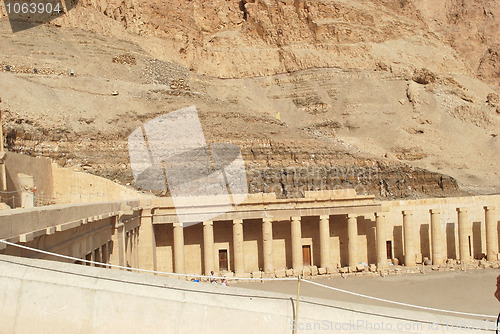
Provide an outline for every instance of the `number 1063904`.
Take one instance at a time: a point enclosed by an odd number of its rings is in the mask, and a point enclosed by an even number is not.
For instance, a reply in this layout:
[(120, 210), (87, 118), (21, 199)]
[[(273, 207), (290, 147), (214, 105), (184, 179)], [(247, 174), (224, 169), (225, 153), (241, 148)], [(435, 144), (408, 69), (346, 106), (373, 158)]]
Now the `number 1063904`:
[(61, 6), (60, 2), (53, 3), (49, 2), (23, 2), (6, 2), (5, 5), (8, 14), (40, 14), (59, 15), (64, 10)]

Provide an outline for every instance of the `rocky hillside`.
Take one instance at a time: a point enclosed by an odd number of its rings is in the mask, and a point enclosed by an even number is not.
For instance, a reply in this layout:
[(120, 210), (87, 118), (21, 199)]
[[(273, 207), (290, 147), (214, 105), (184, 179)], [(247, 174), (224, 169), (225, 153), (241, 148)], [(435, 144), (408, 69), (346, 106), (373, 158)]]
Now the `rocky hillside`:
[(4, 12), (0, 25), (0, 93), (7, 144), (10, 149), (32, 155), (48, 155), (60, 164), (133, 185), (126, 144), (127, 135), (147, 120), (188, 105), (196, 105), (208, 142), (233, 142), (242, 148), (252, 192), (275, 191), (281, 196), (299, 196), (304, 190), (354, 187), (361, 193), (371, 193), (383, 197), (447, 196), (467, 193), (496, 193), (500, 188), (498, 169), (500, 114), (499, 90), (500, 86), (500, 4), (495, 1), (414, 1), (410, 0), (334, 1), (109, 1), (83, 0), (68, 14), (48, 24), (12, 34)]
[(275, 74), (311, 68), (332, 67), (368, 70), (382, 70), (394, 73), (410, 73), (423, 67), (439, 73), (459, 73), (472, 75), (498, 86), (500, 74), (499, 56), (500, 48), (500, 2), (491, 0), (466, 1), (460, 0), (430, 1), (400, 0), (320, 0), (316, 1), (236, 0), (193, 1), (179, 0), (165, 2), (155, 1), (109, 1), (81, 0), (78, 7), (70, 12), (68, 16), (60, 20), (63, 26), (72, 26), (113, 36), (133, 39), (154, 56), (181, 64), (199, 73), (228, 78)]

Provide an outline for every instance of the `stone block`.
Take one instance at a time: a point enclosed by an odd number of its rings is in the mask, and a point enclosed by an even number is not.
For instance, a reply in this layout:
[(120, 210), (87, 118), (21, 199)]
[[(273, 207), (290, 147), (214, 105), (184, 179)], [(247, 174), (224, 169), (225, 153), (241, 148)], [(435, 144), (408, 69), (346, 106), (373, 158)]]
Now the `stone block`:
[(327, 274), (331, 274), (338, 273), (338, 269), (337, 266), (327, 266), (326, 271)]
[(293, 269), (287, 269), (286, 272), (286, 276), (288, 277), (292, 277), (294, 276), (294, 272)]
[(318, 270), (317, 266), (312, 266), (311, 268), (311, 272), (312, 276), (317, 276), (318, 274)]
[(376, 272), (377, 268), (375, 264), (370, 264), (369, 269), (369, 271), (374, 272)]
[(356, 271), (361, 272), (365, 270), (365, 266), (360, 264), (359, 263), (356, 267)]
[(419, 263), (423, 263), (423, 260), (422, 253), (418, 253), (417, 255), (416, 253), (416, 263), (421, 264)]
[(318, 274), (321, 275), (325, 275), (327, 273), (327, 269), (323, 268), (318, 268)]
[(276, 278), (282, 278), (286, 277), (286, 270), (284, 269), (277, 269), (279, 270), (275, 270), (275, 274)]
[(234, 275), (236, 276), (234, 277), (243, 278), (252, 278), (252, 274), (250, 273), (238, 273)]
[(349, 269), (348, 267), (343, 267), (339, 269), (339, 272), (343, 274), (344, 273), (348, 273)]
[(252, 272), (252, 278), (258, 278), (258, 279), (262, 278), (262, 273), (259, 271), (256, 271)]
[(305, 266), (302, 271), (303, 276), (306, 277), (311, 276), (312, 273), (311, 268), (312, 267), (306, 266)]
[(353, 273), (357, 271), (357, 270), (356, 266), (349, 266), (348, 268), (348, 272)]

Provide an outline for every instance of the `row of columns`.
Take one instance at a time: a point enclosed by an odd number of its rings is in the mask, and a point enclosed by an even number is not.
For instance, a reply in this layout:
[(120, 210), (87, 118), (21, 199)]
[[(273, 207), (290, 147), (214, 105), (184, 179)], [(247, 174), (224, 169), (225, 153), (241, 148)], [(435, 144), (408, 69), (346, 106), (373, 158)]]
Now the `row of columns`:
[[(303, 267), (302, 238), (301, 227), (301, 216), (290, 217), (292, 258), (292, 268), (296, 271), (301, 271)], [(265, 273), (274, 273), (274, 263), (272, 218), (262, 218), (263, 262), (263, 269)], [(236, 274), (245, 273), (244, 263), (243, 228), (243, 220), (236, 218), (233, 222), (233, 258), (234, 270)], [(322, 214), (319, 218), (320, 244), (320, 257), (321, 261), (320, 266), (324, 268), (332, 268), (330, 245), (330, 217)], [(205, 221), (203, 224), (203, 249), (205, 274), (209, 275), (212, 270), (215, 270), (215, 261), (213, 221)], [(175, 273), (185, 273), (184, 257), (184, 237), (182, 224), (174, 223), (173, 227), (174, 269)], [(348, 223), (348, 266), (354, 266), (358, 265), (357, 244), (358, 231), (357, 224), (357, 216), (352, 214), (347, 215)], [(382, 267), (386, 263), (385, 256), (385, 238), (383, 229), (385, 214), (381, 213), (377, 213), (377, 253), (377, 264)]]
[[(446, 260), (446, 235), (444, 227), (441, 223), (441, 210), (430, 209), (431, 229), (432, 257), (433, 264), (443, 264)], [(406, 266), (416, 266), (416, 259), (415, 242), (420, 239), (414, 222), (413, 211), (409, 210), (402, 211), (404, 237), (404, 262)], [(377, 267), (381, 270), (387, 267), (386, 239), (386, 211), (375, 212), (376, 250)], [(465, 263), (469, 262), (471, 257), (469, 251), (469, 236), (471, 232), (471, 223), (468, 218), (468, 209), (457, 208), (458, 217), (459, 251), (460, 259)], [(272, 218), (262, 218), (263, 259), (263, 269), (265, 273), (274, 273)], [(301, 224), (301, 217), (290, 217), (291, 231), (292, 265), (294, 270), (298, 271), (302, 270), (303, 262)], [(245, 272), (244, 262), (243, 235), (243, 220), (236, 218), (233, 222), (233, 252), (234, 270), (236, 274)], [(488, 260), (496, 260), (498, 252), (498, 237), (497, 226), (494, 213), (495, 207), (484, 207), (486, 216), (487, 256)], [(327, 268), (332, 267), (330, 248), (330, 223), (328, 215), (319, 216), (320, 252), (320, 267)], [(204, 265), (206, 276), (215, 268), (213, 221), (204, 221), (203, 228)], [(348, 266), (356, 266), (359, 262), (357, 237), (358, 239), (357, 215), (347, 214)], [(184, 237), (182, 224), (174, 223), (174, 272), (179, 273), (185, 273), (184, 256)]]
[[(437, 209), (429, 209), (431, 226), (431, 239), (432, 251), (431, 256), (433, 264), (437, 265), (445, 263), (447, 257), (446, 246), (446, 236), (445, 225), (441, 223), (441, 211)], [(409, 210), (403, 211), (404, 249), (405, 258), (404, 261), (406, 266), (416, 266), (416, 254), (414, 244), (417, 239), (419, 241), (413, 216), (413, 211)], [(457, 208), (458, 224), (459, 259), (464, 263), (468, 263), (471, 259), (469, 238), (472, 233), (472, 228), (467, 208)], [(488, 261), (496, 261), (498, 257), (498, 229), (494, 206), (485, 206), (486, 244), (486, 253)]]
[[(120, 266), (139, 268), (139, 259), (141, 255), (139, 251), (140, 235), (140, 228), (141, 224), (137, 222), (132, 226), (127, 227), (127, 223), (121, 222), (121, 214), (113, 217), (115, 220), (113, 224), (117, 232), (112, 237), (113, 243), (117, 244), (116, 248), (118, 252), (117, 256), (110, 257), (111, 264), (116, 264)], [(141, 219), (138, 215), (135, 219)]]
[[(109, 262), (109, 252), (110, 246), (108, 245), (112, 242), (111, 241), (107, 241), (109, 242), (105, 243), (93, 251), (89, 253), (85, 256), (85, 259), (91, 261), (103, 263), (105, 264), (102, 267), (108, 267), (106, 264), (110, 263)], [(102, 266), (101, 265), (97, 265), (88, 263), (85, 263), (86, 265), (90, 266), (94, 266), (101, 267)], [(78, 261), (75, 263), (82, 264), (82, 262)]]

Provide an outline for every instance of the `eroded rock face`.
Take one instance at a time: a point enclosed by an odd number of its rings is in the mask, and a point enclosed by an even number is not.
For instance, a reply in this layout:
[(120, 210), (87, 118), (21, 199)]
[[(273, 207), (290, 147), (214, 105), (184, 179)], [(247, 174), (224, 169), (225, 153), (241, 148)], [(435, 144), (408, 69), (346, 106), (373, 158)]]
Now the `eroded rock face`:
[[(0, 22), (0, 89), (2, 93), (7, 146), (11, 149), (28, 154), (49, 156), (62, 165), (80, 169), (124, 183), (133, 183), (126, 147), (126, 137), (143, 123), (160, 115), (193, 104), (197, 106), (208, 142), (234, 142), (243, 149), (251, 191), (275, 191), (280, 196), (296, 197), (305, 190), (355, 187), (361, 193), (372, 193), (382, 197), (445, 196), (459, 192), (457, 182), (475, 190), (494, 185), (488, 192), (497, 192), (499, 178), (494, 160), (498, 155), (499, 104), (498, 99), (499, 1), (420, 1), (408, 0), (326, 1), (228, 0), (200, 1), (112, 1), (80, 0), (78, 6), (51, 24), (14, 35), (9, 32), (5, 19)], [(74, 68), (76, 75), (69, 80), (68, 73)], [(39, 76), (32, 74), (35, 62)], [(5, 65), (10, 65), (9, 73), (4, 71)]]
[(134, 1), (106, 1), (82, 0), (67, 16), (55, 20), (54, 24), (77, 27), (122, 38), (134, 39), (158, 58), (179, 63), (198, 72), (221, 77), (240, 77), (272, 74), (309, 68), (328, 67), (353, 68), (371, 70), (415, 71), (426, 67), (431, 73), (450, 72), (476, 75), (489, 82), (498, 85), (500, 38), (499, 30), (500, 4), (495, 1), (426, 1), (404, 0), (330, 1), (227, 0), (197, 1), (174, 0), (166, 2), (138, 0)]

